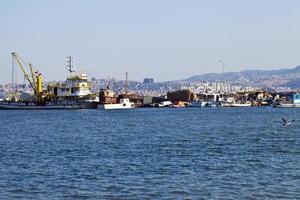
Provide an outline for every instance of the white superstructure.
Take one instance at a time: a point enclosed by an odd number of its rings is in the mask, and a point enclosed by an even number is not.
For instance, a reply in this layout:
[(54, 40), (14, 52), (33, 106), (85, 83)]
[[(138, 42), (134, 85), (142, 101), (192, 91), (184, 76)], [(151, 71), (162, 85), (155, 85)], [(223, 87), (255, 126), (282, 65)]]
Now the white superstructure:
[(107, 110), (112, 109), (129, 109), (134, 108), (134, 104), (133, 102), (129, 102), (131, 101), (127, 98), (123, 99), (120, 99), (120, 103), (114, 104), (107, 104), (99, 105), (100, 108), (103, 108)]
[(75, 75), (68, 77), (66, 81), (62, 82), (56, 84), (57, 92), (56, 90), (57, 94), (55, 94), (59, 97), (64, 97), (68, 96), (73, 97), (83, 97), (91, 94), (91, 83), (89, 82), (86, 74), (81, 74), (79, 75)]

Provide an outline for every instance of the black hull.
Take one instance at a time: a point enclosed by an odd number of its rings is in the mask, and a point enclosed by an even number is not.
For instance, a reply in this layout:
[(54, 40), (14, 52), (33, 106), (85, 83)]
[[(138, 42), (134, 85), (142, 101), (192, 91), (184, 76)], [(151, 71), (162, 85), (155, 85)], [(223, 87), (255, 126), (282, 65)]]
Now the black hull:
[(97, 109), (97, 103), (93, 102), (80, 102), (72, 103), (58, 104), (38, 105), (34, 103), (29, 103), (21, 102), (15, 103), (17, 102), (0, 102), (0, 110), (52, 110), (71, 109)]

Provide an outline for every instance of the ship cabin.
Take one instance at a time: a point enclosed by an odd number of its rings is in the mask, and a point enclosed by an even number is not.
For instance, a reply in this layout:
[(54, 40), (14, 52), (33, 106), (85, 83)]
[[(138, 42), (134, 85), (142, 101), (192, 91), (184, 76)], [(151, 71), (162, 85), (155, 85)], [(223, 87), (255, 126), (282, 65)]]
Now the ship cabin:
[(293, 98), (293, 103), (296, 104), (300, 104), (300, 94), (298, 93), (294, 94), (293, 93), (293, 97), (292, 100)]
[(102, 104), (116, 104), (117, 102), (117, 98), (114, 92), (107, 87), (107, 89), (100, 89), (99, 96), (99, 103)]
[(52, 87), (52, 93), (57, 97), (83, 97), (91, 94), (91, 83), (89, 82), (86, 74), (79, 74), (81, 75), (76, 75), (68, 77), (66, 81), (57, 83)]

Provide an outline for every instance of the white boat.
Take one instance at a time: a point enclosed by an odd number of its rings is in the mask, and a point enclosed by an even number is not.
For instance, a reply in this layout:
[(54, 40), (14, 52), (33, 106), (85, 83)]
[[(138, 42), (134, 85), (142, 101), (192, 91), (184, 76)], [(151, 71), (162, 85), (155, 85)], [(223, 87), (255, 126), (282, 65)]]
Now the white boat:
[(131, 101), (127, 98), (123, 98), (125, 99), (120, 99), (120, 103), (114, 104), (105, 104), (97, 106), (100, 108), (104, 108), (105, 110), (120, 109), (129, 109), (134, 108), (134, 104), (133, 102), (129, 102)]
[(218, 107), (219, 105), (219, 103), (218, 102), (210, 101), (208, 102), (201, 102), (201, 107)]
[(203, 101), (201, 103), (201, 107), (209, 107), (208, 104), (209, 106), (209, 102)]
[(158, 105), (158, 107), (169, 107), (173, 104), (172, 103), (171, 101), (162, 101), (164, 102), (160, 102)]
[(233, 103), (231, 107), (249, 107), (253, 105), (250, 103)]
[(278, 105), (274, 104), (273, 107), (280, 108), (300, 108), (300, 103), (295, 104), (293, 103), (283, 103), (279, 104), (276, 104)]
[(253, 105), (249, 102), (243, 103), (234, 103), (226, 102), (222, 102), (221, 105), (221, 107), (249, 107)]
[(273, 104), (273, 107), (282, 108), (300, 108), (300, 94), (298, 93), (294, 94), (293, 93), (292, 102), (288, 103), (285, 103)]

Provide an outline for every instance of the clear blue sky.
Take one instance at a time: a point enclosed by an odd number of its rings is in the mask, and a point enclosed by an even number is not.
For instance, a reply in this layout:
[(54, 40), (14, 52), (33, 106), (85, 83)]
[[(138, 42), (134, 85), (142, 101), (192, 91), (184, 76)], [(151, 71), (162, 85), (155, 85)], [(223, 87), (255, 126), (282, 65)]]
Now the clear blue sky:
[(11, 51), (17, 51), (25, 61), (30, 61), (43, 73), (46, 80), (63, 80), (67, 74), (65, 67), (67, 55), (72, 54), (75, 60), (75, 67), (86, 72), (89, 76), (103, 78), (107, 77), (124, 78), (125, 72), (129, 71), (129, 79), (140, 80), (144, 77), (152, 77), (156, 80), (172, 80), (186, 78), (193, 75), (211, 72), (222, 72), (221, 63), (217, 62), (221, 57), (225, 62), (225, 71), (237, 71), (245, 69), (274, 69), (282, 67), (292, 67), (300, 64), (300, 0), (253, 0), (249, 1), (233, 0), (126, 0), (47, 0), (1, 0), (0, 5), (0, 83), (11, 81)]

